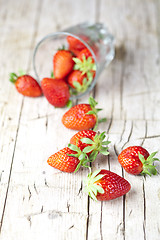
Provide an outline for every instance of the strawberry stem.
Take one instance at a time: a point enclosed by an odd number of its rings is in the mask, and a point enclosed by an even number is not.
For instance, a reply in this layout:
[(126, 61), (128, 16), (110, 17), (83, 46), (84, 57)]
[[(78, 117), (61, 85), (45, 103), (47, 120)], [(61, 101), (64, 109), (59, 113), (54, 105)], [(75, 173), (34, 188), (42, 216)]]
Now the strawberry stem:
[(52, 70), (51, 72), (51, 78), (55, 79), (54, 78), (54, 74)]
[(89, 99), (89, 103), (91, 107), (92, 110), (86, 113), (87, 114), (94, 114), (96, 117), (96, 123), (93, 129), (94, 130), (96, 130), (98, 125), (98, 123), (103, 122), (104, 122), (108, 119), (104, 118), (99, 120), (98, 117), (98, 112), (102, 110), (103, 109), (95, 108), (95, 106), (99, 103), (97, 102), (96, 102), (94, 98), (90, 96)]
[(14, 73), (13, 72), (11, 73), (10, 74), (9, 80), (13, 83), (15, 83), (17, 80), (18, 76)]
[(71, 108), (73, 104), (71, 100), (68, 100), (67, 104), (66, 102), (66, 107), (69, 108)]

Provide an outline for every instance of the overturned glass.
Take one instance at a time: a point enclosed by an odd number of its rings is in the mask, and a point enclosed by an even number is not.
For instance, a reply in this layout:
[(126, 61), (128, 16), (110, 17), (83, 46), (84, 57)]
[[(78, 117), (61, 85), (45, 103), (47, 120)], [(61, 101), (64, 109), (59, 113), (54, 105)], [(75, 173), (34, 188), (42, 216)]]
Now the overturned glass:
[[(86, 23), (79, 24), (69, 28), (62, 31), (53, 33), (46, 36), (39, 42), (35, 48), (33, 56), (33, 66), (37, 79), (39, 82), (45, 77), (50, 77), (53, 70), (53, 57), (59, 49), (64, 48), (71, 51), (74, 56), (75, 66), (77, 59), (77, 55), (83, 50), (87, 48), (91, 54), (89, 61), (95, 64), (93, 68), (94, 72), (89, 80), (89, 75), (86, 74), (85, 81), (88, 81), (89, 85), (87, 85), (87, 89), (83, 88), (82, 92), (80, 91), (76, 92), (75, 89), (71, 89), (71, 95), (70, 100), (80, 98), (92, 90), (105, 66), (107, 66), (113, 59), (115, 54), (114, 43), (114, 39), (112, 35), (108, 31), (105, 25), (101, 23), (97, 23), (93, 24), (88, 22)], [(80, 46), (74, 47), (70, 45), (69, 40), (68, 42), (69, 37), (77, 40), (81, 42)], [(86, 60), (84, 56), (81, 61)], [(74, 69), (79, 69), (76, 65)]]

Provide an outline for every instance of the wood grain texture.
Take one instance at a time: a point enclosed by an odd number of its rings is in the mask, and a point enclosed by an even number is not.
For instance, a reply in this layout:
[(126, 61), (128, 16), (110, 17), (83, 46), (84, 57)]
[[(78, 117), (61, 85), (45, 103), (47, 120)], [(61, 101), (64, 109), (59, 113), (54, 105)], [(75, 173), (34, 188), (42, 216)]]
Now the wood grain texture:
[[(51, 239), (62, 240), (104, 240), (108, 239), (117, 240), (149, 240), (153, 238), (159, 240), (160, 234), (160, 191), (159, 176), (150, 177), (132, 176), (123, 171), (117, 160), (117, 156), (123, 148), (132, 145), (140, 145), (147, 148), (150, 153), (157, 150), (157, 157), (160, 157), (160, 120), (159, 109), (160, 99), (159, 95), (160, 57), (160, 33), (159, 20), (160, 0), (146, 0), (136, 1), (119, 0), (115, 2), (111, 0), (77, 1), (69, 0), (11, 1), (0, 0), (0, 30), (1, 34), (0, 43), (1, 47), (0, 96), (0, 226), (0, 239), (5, 240)], [(104, 70), (91, 94), (94, 96), (104, 110), (100, 113), (100, 117), (107, 117), (107, 122), (100, 124), (98, 130), (107, 132), (107, 139), (111, 140), (110, 148), (110, 155), (106, 157), (99, 155), (92, 165), (93, 170), (99, 168), (108, 169), (126, 178), (132, 184), (132, 189), (126, 196), (107, 202), (93, 202), (83, 191), (83, 179), (88, 175), (88, 170), (82, 168), (75, 174), (63, 173), (47, 165), (46, 160), (52, 154), (67, 145), (70, 138), (75, 132), (67, 129), (62, 125), (60, 120), (66, 109), (57, 109), (52, 107), (44, 97), (34, 99), (21, 96), (16, 91), (14, 87), (8, 80), (8, 74), (21, 68), (34, 75), (32, 64), (33, 49), (38, 41), (47, 34), (88, 20), (104, 22), (115, 37), (116, 55), (111, 65)], [(78, 100), (77, 103), (87, 102), (89, 94), (82, 99)], [(160, 164), (156, 163), (156, 164), (160, 172)]]

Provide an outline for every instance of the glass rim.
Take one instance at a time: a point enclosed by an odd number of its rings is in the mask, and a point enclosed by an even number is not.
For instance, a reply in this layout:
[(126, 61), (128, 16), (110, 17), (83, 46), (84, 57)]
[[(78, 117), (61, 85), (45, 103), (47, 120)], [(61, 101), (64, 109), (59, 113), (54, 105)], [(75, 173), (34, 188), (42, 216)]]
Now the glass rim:
[(88, 48), (92, 55), (96, 65), (96, 70), (94, 78), (91, 84), (87, 89), (86, 91), (77, 95), (72, 95), (70, 96), (70, 100), (74, 100), (78, 99), (82, 97), (91, 91), (94, 87), (97, 81), (98, 76), (97, 72), (98, 68), (98, 66), (95, 54), (90, 46), (84, 40), (79, 37), (78, 36), (66, 31), (59, 31), (57, 32), (48, 34), (39, 41), (36, 46), (33, 53), (33, 57), (32, 59), (33, 65), (33, 69), (34, 71), (38, 82), (41, 83), (41, 81), (38, 75), (35, 62), (36, 62), (36, 54), (40, 45), (46, 40), (55, 36), (62, 35), (71, 36), (77, 39), (83, 43), (86, 47), (87, 48)]

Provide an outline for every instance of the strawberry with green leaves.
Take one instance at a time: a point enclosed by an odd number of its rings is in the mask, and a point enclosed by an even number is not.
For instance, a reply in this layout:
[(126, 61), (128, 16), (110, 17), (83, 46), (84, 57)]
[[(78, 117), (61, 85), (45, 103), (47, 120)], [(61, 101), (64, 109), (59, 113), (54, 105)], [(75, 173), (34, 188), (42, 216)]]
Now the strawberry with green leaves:
[(91, 84), (93, 80), (95, 73), (96, 72), (90, 72), (87, 78), (87, 74), (82, 74), (82, 72), (78, 70), (74, 70), (69, 74), (68, 79), (68, 83), (70, 87), (74, 89), (73, 91), (72, 89), (72, 92), (73, 94), (82, 93), (86, 91)]
[(41, 86), (44, 94), (46, 98), (50, 104), (56, 107), (62, 107), (66, 106), (66, 105), (69, 101), (70, 96), (69, 89), (69, 88), (66, 82), (62, 79), (44, 78), (43, 79), (41, 82)]
[[(96, 65), (92, 56), (88, 49), (84, 50), (77, 56), (79, 57), (73, 58), (73, 59), (75, 63), (74, 68), (74, 70), (79, 70), (82, 72), (82, 76), (84, 74), (87, 74), (88, 79), (90, 77), (90, 73), (93, 73), (91, 72), (96, 71)], [(87, 50), (87, 52), (83, 52), (85, 51)]]
[(101, 170), (97, 170), (92, 173), (89, 173), (88, 177), (87, 178), (84, 182), (85, 183), (85, 187), (84, 191), (88, 193), (91, 198), (96, 201), (105, 201), (114, 199), (122, 196), (126, 194), (131, 188), (131, 186), (129, 182), (120, 176), (108, 170), (103, 169)]
[(108, 150), (108, 146), (107, 146), (110, 142), (111, 141), (106, 141), (105, 138), (106, 137), (105, 132), (99, 133), (100, 132), (96, 133), (95, 131), (91, 130), (82, 130), (84, 131), (80, 131), (73, 136), (72, 137), (70, 140), (70, 143), (77, 146), (82, 151), (88, 155), (90, 160), (94, 161), (99, 153), (102, 153), (103, 155), (107, 155), (109, 154)]
[(118, 158), (118, 160), (122, 167), (129, 173), (134, 175), (138, 175), (139, 174), (144, 175), (148, 174), (150, 177), (152, 174), (154, 175), (158, 174), (157, 173), (156, 167), (153, 165), (154, 161), (160, 161), (158, 158), (154, 158), (157, 152), (154, 152), (151, 154), (144, 148), (140, 146), (130, 146), (122, 151), (119, 155)]
[(53, 69), (54, 75), (56, 79), (61, 79), (65, 77), (73, 70), (74, 62), (72, 58), (73, 58), (72, 53), (70, 51), (66, 50), (58, 50), (54, 56), (53, 59)]
[(16, 74), (15, 73), (11, 73), (10, 76), (10, 81), (15, 84), (15, 86), (18, 92), (23, 95), (25, 96), (32, 97), (37, 97), (42, 95), (42, 91), (41, 88), (38, 83), (32, 76), (25, 74), (23, 74), (19, 76)]
[(49, 165), (60, 170), (65, 172), (69, 172), (69, 173), (78, 171), (81, 166), (88, 167), (90, 167), (86, 164), (88, 164), (89, 160), (87, 155), (83, 152), (76, 146), (71, 144), (69, 144), (68, 147), (66, 147), (55, 153), (49, 157), (47, 161)]
[(102, 110), (103, 109), (97, 109), (96, 106), (98, 103), (93, 99), (95, 98), (90, 97), (89, 100), (89, 104), (79, 104), (71, 108), (64, 114), (62, 118), (62, 122), (64, 126), (70, 129), (77, 130), (88, 130), (94, 127), (94, 131), (96, 129), (99, 122), (107, 121), (106, 120), (105, 118), (100, 120), (98, 120), (98, 112)]
[(74, 84), (75, 89), (76, 87), (77, 92), (85, 92), (87, 89), (91, 84), (95, 76), (96, 72), (96, 65), (94, 61), (93, 57), (89, 50), (86, 48), (79, 53), (78, 57), (75, 58), (75, 56), (73, 59), (75, 63), (74, 68), (74, 70), (77, 70), (81, 72), (82, 76), (85, 76), (82, 83), (78, 81), (75, 81)]

